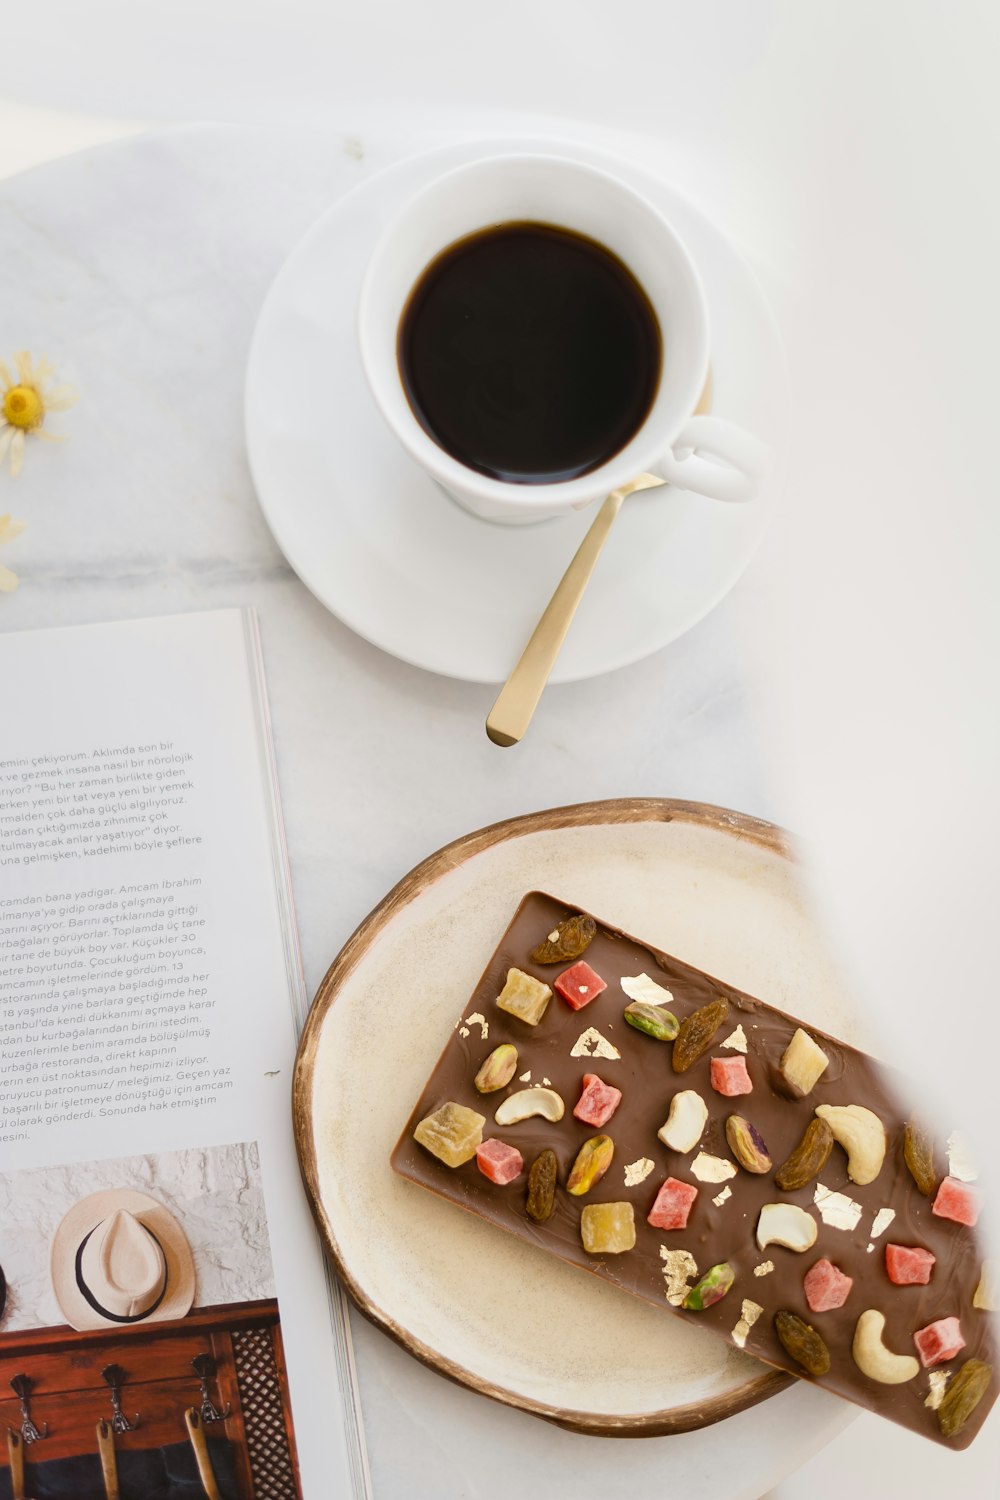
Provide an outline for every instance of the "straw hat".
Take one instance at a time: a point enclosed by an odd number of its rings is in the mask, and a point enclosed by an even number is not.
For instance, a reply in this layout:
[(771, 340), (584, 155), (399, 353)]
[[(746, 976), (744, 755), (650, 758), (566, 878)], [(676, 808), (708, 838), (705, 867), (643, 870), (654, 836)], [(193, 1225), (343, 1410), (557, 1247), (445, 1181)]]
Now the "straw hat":
[(123, 1189), (97, 1192), (76, 1203), (63, 1218), (54, 1235), (51, 1252), (51, 1275), (56, 1298), (67, 1322), (77, 1331), (181, 1318), (190, 1310), (195, 1294), (195, 1271), (190, 1247), (178, 1221), (159, 1201), (139, 1191)]

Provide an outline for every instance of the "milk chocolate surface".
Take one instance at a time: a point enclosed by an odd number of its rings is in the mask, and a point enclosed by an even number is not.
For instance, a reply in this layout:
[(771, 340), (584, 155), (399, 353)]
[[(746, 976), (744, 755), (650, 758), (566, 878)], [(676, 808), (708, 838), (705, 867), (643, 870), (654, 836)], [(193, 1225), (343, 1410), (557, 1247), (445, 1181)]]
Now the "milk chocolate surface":
[[(743, 1346), (749, 1354), (802, 1378), (808, 1378), (777, 1340), (773, 1315), (787, 1309), (815, 1328), (830, 1350), (831, 1368), (814, 1383), (935, 1440), (960, 1449), (973, 1440), (996, 1396), (995, 1315), (972, 1305), (984, 1258), (977, 1230), (931, 1214), (931, 1198), (921, 1195), (903, 1161), (903, 1133), (913, 1110), (906, 1085), (866, 1055), (811, 1026), (803, 1026), (829, 1057), (829, 1065), (806, 1098), (791, 1095), (778, 1065), (800, 1022), (781, 1011), (601, 922), (583, 957), (608, 986), (597, 998), (576, 1012), (554, 991), (541, 1024), (531, 1027), (495, 1005), (512, 966), (550, 985), (574, 960), (542, 966), (528, 956), (573, 909), (538, 892), (523, 900), (466, 1006), (391, 1155), (393, 1170), (576, 1266), (731, 1341), (746, 1298), (763, 1307)], [(900, 1385), (879, 1384), (862, 1373), (851, 1356), (857, 1318), (868, 1308), (885, 1314), (884, 1342), (895, 1353), (919, 1357), (912, 1336), (938, 1319), (958, 1317), (966, 1347), (933, 1369), (954, 1372), (972, 1357), (995, 1369), (989, 1388), (958, 1436), (942, 1438), (936, 1412), (927, 1407), (931, 1369)], [(889, 1144), (877, 1179), (865, 1187), (849, 1181), (845, 1149), (835, 1143), (827, 1164), (806, 1187), (783, 1193), (773, 1179), (821, 1105), (861, 1105), (880, 1116)], [(709, 1049), (684, 1073), (673, 1072), (671, 1042), (657, 1041), (627, 1025), (621, 979), (645, 973), (673, 994), (667, 1005), (681, 1022), (697, 1008), (723, 996), (730, 1008)], [(472, 1161), (450, 1169), (413, 1140), (416, 1123), (450, 1100), (486, 1116), (483, 1138), (497, 1137), (522, 1152), (525, 1171), (506, 1187), (492, 1184)], [(605, 1176), (583, 1197), (568, 1196), (564, 1185), (580, 1146), (599, 1129), (573, 1118), (585, 1072), (622, 1091), (622, 1102), (601, 1132), (614, 1140), (615, 1157)], [(701, 1275), (722, 1261), (733, 1266), (736, 1281), (724, 1299), (699, 1312), (669, 1304), (661, 1249), (690, 1251)], [(748, 1119), (765, 1141), (774, 1168), (761, 1176), (740, 1169), (724, 1183), (701, 1182), (690, 1170), (699, 1151), (736, 1163), (727, 1143), (724, 1122), (733, 1113)], [(601, 1258), (588, 1255), (581, 1245), (580, 1216), (586, 1204), (632, 1202), (637, 1236), (634, 1250)], [(754, 1233), (763, 1204), (794, 1203), (811, 1214), (819, 1229), (815, 1244), (803, 1254), (774, 1244), (759, 1251)], [(698, 1146), (684, 1155), (666, 1148), (658, 1138), (675, 1092), (696, 1090), (708, 1108), (708, 1122)], [(555, 1124), (536, 1117), (501, 1128), (493, 1118), (501, 1100), (528, 1086), (519, 1076), (531, 1071), (530, 1086), (549, 1084), (565, 1101), (565, 1116)], [(560, 1165), (555, 1210), (546, 1224), (535, 1224), (525, 1213), (528, 1169), (539, 1151), (553, 1149)], [(739, 1055), (721, 1045), (739, 1025), (746, 1036), (751, 1093), (727, 1099), (710, 1086), (710, 1059)], [(667, 1176), (699, 1188), (685, 1229), (666, 1231), (649, 1226), (646, 1215)], [(803, 1276), (824, 1257), (854, 1281), (842, 1308), (813, 1313), (804, 1295)], [(936, 1257), (929, 1285), (896, 1286), (884, 1267), (886, 1243), (924, 1247)], [(509, 1086), (481, 1095), (472, 1082), (485, 1057), (502, 1042), (518, 1047), (518, 1065)], [(840, 1229), (824, 1222), (814, 1200), (817, 1183), (862, 1207), (855, 1229)], [(569, 1055), (586, 1030), (593, 1027), (620, 1052), (620, 1059)], [(626, 1166), (647, 1157), (655, 1167), (641, 1183), (626, 1186)], [(876, 1239), (871, 1232), (876, 1215), (889, 1208), (896, 1216)], [(938, 1181), (948, 1172), (942, 1143), (934, 1155)], [(489, 1036), (470, 1017), (477, 1012), (486, 1020)], [(727, 1187), (732, 1191), (722, 1204), (712, 1202)], [(769, 1260), (774, 1271), (754, 1275)]]

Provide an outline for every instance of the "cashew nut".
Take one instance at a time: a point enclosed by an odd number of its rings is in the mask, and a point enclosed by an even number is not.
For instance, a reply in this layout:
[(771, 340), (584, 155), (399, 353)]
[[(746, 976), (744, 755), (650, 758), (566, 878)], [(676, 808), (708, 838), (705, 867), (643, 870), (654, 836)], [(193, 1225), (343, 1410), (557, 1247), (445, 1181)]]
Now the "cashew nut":
[(886, 1347), (883, 1341), (885, 1318), (881, 1312), (870, 1308), (861, 1314), (857, 1323), (852, 1346), (853, 1357), (860, 1370), (871, 1379), (883, 1384), (900, 1384), (911, 1380), (919, 1374), (920, 1367), (918, 1360), (912, 1356), (895, 1354)]
[(757, 1225), (756, 1235), (758, 1247), (762, 1250), (769, 1244), (777, 1244), (800, 1253), (810, 1249), (817, 1239), (818, 1227), (814, 1218), (802, 1208), (788, 1203), (771, 1203), (762, 1206)]
[(886, 1133), (880, 1118), (866, 1107), (855, 1105), (843, 1106), (821, 1105), (815, 1109), (816, 1116), (826, 1121), (836, 1141), (844, 1148), (848, 1158), (848, 1177), (858, 1185), (867, 1185), (876, 1179), (883, 1165), (887, 1143)]
[(983, 1264), (979, 1283), (973, 1297), (973, 1305), (978, 1309), (989, 1311), (1000, 1311), (1000, 1260), (985, 1260)]
[(706, 1126), (708, 1111), (703, 1099), (695, 1090), (682, 1090), (672, 1097), (667, 1121), (658, 1132), (658, 1138), (670, 1149), (683, 1154), (693, 1149), (700, 1139)]
[(554, 1123), (563, 1117), (565, 1108), (562, 1098), (553, 1090), (542, 1087), (533, 1087), (516, 1092), (502, 1101), (495, 1113), (495, 1120), (498, 1125), (505, 1126), (520, 1122), (533, 1116), (540, 1116)]

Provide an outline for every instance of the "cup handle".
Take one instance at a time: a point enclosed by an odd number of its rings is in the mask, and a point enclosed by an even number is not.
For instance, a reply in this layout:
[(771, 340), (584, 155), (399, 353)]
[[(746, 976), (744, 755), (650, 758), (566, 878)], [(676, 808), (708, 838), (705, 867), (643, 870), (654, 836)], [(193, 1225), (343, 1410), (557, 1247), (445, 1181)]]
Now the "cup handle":
[(753, 498), (767, 467), (770, 454), (767, 445), (739, 426), (714, 415), (694, 415), (687, 420), (672, 447), (657, 466), (663, 478), (673, 485), (710, 498), (728, 502), (746, 502)]

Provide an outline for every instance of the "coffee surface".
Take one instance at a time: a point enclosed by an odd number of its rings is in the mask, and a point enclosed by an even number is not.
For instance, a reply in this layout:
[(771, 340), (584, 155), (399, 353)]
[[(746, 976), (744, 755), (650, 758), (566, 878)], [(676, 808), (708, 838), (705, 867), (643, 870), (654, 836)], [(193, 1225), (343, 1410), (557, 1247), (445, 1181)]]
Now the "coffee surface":
[(525, 485), (570, 480), (600, 466), (626, 445), (646, 419), (657, 390), (662, 359), (661, 334), (656, 315), (642, 287), (624, 263), (598, 242), (566, 229), (535, 222), (509, 222), (456, 241), (430, 263), (411, 292), (398, 329), (398, 361), (402, 382), (415, 416), (431, 437), (458, 461), (493, 478)]

